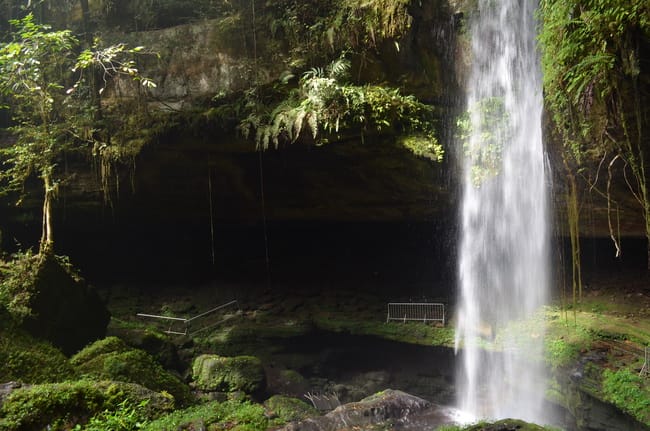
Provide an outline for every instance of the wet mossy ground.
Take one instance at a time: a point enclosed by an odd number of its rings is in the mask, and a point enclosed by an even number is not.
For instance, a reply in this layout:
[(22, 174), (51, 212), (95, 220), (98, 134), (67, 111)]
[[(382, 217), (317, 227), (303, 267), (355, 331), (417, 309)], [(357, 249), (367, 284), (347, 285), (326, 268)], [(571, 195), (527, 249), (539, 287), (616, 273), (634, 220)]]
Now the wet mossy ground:
[[(548, 399), (571, 410), (572, 396), (565, 386), (565, 378), (578, 369), (584, 379), (577, 383), (579, 390), (586, 391), (595, 398), (612, 404), (642, 423), (650, 424), (645, 404), (650, 397), (650, 378), (637, 378), (643, 364), (643, 347), (650, 344), (650, 293), (643, 282), (627, 283), (624, 289), (614, 280), (604, 277), (598, 282), (592, 282), (581, 300), (575, 307), (568, 305), (562, 306), (559, 293), (554, 305), (548, 307), (536, 319), (546, 320), (546, 355), (544, 359), (550, 371)], [(282, 338), (289, 339), (318, 331), (325, 331), (374, 336), (409, 343), (452, 347), (454, 343), (453, 322), (444, 326), (434, 324), (386, 322), (386, 300), (362, 290), (342, 289), (333, 293), (327, 290), (306, 289), (305, 291), (289, 291), (274, 293), (265, 290), (254, 295), (244, 295), (240, 302), (241, 312), (231, 320), (194, 338), (184, 353), (191, 355), (206, 351), (215, 351), (225, 355), (253, 354), (264, 360), (273, 356), (280, 347), (273, 343)], [(111, 324), (114, 331), (128, 326), (144, 329), (144, 322), (123, 314)], [(523, 343), (531, 336), (527, 322), (506, 329), (520, 334)], [(160, 303), (150, 302), (148, 312), (160, 312), (171, 299), (161, 299)], [(298, 368), (311, 358), (297, 356), (287, 362), (293, 367)], [(187, 302), (182, 308), (191, 314), (200, 311)], [(202, 293), (198, 291), (192, 293), (199, 303)], [(121, 305), (116, 303), (113, 313), (120, 316), (118, 310)], [(488, 341), (485, 348), (499, 348)]]
[[(138, 295), (114, 296), (108, 303), (113, 315), (109, 332), (122, 338), (109, 338), (90, 345), (69, 360), (55, 349), (16, 332), (16, 346), (23, 356), (38, 358), (38, 352), (48, 358), (40, 376), (32, 375), (36, 367), (25, 365), (22, 373), (7, 374), (4, 380), (19, 380), (25, 383), (41, 383), (68, 380), (60, 386), (36, 386), (15, 391), (12, 399), (4, 404), (4, 430), (20, 429), (6, 424), (47, 420), (69, 424), (76, 420), (86, 421), (107, 409), (115, 415), (125, 408), (117, 406), (125, 398), (106, 394), (132, 394), (124, 388), (140, 388), (135, 393), (148, 394), (167, 403), (153, 415), (141, 414), (151, 430), (156, 424), (170, 423), (207, 425), (205, 411), (216, 411), (213, 424), (231, 429), (264, 429), (282, 424), (299, 414), (314, 414), (297, 399), (310, 387), (298, 370), (308, 366), (315, 357), (282, 351), (284, 339), (289, 343), (323, 333), (336, 333), (378, 337), (414, 344), (452, 346), (454, 327), (419, 323), (385, 322), (385, 304), (382, 298), (351, 290), (332, 294), (315, 291), (295, 295), (291, 292), (243, 295), (237, 306), (226, 312), (228, 319), (212, 328), (190, 336), (171, 335), (136, 316), (136, 311), (190, 317), (232, 298), (216, 295), (213, 290), (196, 290), (187, 295), (181, 290), (175, 298), (172, 290), (163, 295), (145, 300)], [(600, 286), (593, 284), (577, 308), (567, 310), (557, 306), (548, 307), (543, 315), (536, 317), (546, 319), (546, 361), (552, 376), (548, 398), (570, 410), (585, 399), (566, 389), (568, 376), (573, 376), (570, 384), (584, 393), (614, 405), (639, 421), (648, 424), (649, 377), (638, 376), (642, 364), (637, 353), (644, 344), (650, 343), (648, 320), (650, 298), (643, 286), (632, 286), (622, 295), (614, 285), (604, 283)], [(206, 398), (195, 398), (189, 410), (177, 410), (169, 417), (165, 412), (173, 404), (173, 397), (165, 398), (165, 392), (179, 392), (172, 388), (142, 380), (147, 374), (142, 372), (141, 367), (167, 375), (159, 359), (169, 356), (171, 348), (181, 375), (198, 355), (208, 353), (226, 356), (253, 355), (260, 359), (275, 382), (262, 399), (279, 391), (294, 394), (283, 398), (272, 397), (263, 405), (235, 393), (204, 405)], [(70, 420), (65, 394), (70, 391), (77, 400), (89, 399), (89, 407)], [(60, 403), (31, 409), (31, 403), (38, 401), (38, 394), (59, 391), (65, 399)], [(509, 430), (505, 424), (477, 424), (486, 428), (448, 428), (473, 430)], [(524, 322), (508, 330), (516, 331), (524, 339), (531, 336)], [(364, 380), (377, 378), (377, 384), (368, 390), (381, 390), (385, 377), (366, 374)], [(190, 375), (184, 373), (185, 381), (176, 380), (186, 396)], [(88, 380), (78, 380), (83, 374), (96, 380), (114, 379), (100, 384), (90, 384)], [(129, 406), (137, 406), (138, 396), (130, 396)], [(138, 358), (124, 357), (129, 352), (140, 352)], [(136, 370), (135, 374), (119, 373), (127, 369)], [(520, 430), (542, 429), (528, 425)], [(487, 342), (485, 348), (499, 348)], [(117, 379), (130, 381), (134, 383), (118, 383)], [(27, 395), (29, 389), (36, 395)]]

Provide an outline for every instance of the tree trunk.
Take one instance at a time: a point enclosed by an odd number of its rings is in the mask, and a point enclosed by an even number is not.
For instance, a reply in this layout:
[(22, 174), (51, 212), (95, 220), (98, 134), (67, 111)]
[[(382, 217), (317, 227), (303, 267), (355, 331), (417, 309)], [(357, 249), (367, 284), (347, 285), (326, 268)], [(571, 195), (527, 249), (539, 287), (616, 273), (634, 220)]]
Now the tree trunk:
[(52, 223), (52, 203), (54, 199), (55, 192), (50, 175), (43, 175), (44, 189), (44, 193), (42, 215), (42, 234), (40, 242), (40, 248), (39, 252), (42, 254), (46, 254), (52, 251), (54, 239)]

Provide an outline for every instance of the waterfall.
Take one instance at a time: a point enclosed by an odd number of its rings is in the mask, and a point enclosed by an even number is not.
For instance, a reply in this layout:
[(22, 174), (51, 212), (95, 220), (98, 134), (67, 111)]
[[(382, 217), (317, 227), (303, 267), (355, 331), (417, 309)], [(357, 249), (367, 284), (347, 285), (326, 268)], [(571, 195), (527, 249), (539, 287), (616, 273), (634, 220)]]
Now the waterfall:
[(472, 67), (467, 86), (467, 117), (461, 124), (463, 151), (463, 198), (461, 206), (462, 233), (459, 254), (459, 288), (456, 347), (462, 358), (457, 384), (459, 408), (476, 418), (497, 419), (511, 417), (547, 424), (541, 405), (544, 396), (543, 349), (544, 328), (540, 310), (546, 301), (548, 285), (548, 228), (547, 189), (541, 127), (542, 100), (541, 75), (536, 44), (535, 2), (530, 0), (479, 0), (478, 10), (471, 21)]

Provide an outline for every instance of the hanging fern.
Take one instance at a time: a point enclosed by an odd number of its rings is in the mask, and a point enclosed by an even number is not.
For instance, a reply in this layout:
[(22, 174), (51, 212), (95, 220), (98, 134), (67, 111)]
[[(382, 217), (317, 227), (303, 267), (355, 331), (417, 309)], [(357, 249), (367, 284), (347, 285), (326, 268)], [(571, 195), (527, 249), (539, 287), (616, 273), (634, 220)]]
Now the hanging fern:
[(372, 85), (351, 85), (345, 81), (351, 64), (342, 56), (324, 68), (313, 68), (303, 73), (298, 91), (288, 93), (286, 99), (276, 104), (273, 110), (254, 104), (255, 112), (241, 122), (239, 128), (243, 135), (248, 139), (255, 130), (255, 141), (258, 149), (267, 150), (271, 145), (276, 148), (283, 144), (290, 144), (302, 139), (311, 139), (318, 145), (326, 143), (333, 137), (344, 131), (356, 133), (397, 133), (408, 136), (400, 141), (404, 146), (420, 156), (441, 162), (443, 151), (434, 136), (431, 107), (419, 102), (414, 96), (403, 96), (398, 89)]

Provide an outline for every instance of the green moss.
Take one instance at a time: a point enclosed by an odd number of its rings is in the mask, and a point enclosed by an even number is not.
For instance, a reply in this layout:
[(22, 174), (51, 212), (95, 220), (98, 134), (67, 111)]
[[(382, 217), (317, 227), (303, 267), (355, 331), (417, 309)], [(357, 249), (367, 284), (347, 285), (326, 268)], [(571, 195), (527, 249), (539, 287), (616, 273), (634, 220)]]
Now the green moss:
[(239, 400), (230, 400), (223, 402), (212, 402), (182, 410), (176, 411), (148, 424), (141, 429), (145, 431), (173, 431), (181, 429), (198, 429), (221, 430), (226, 429), (236, 431), (262, 431), (268, 428), (269, 422), (261, 405)]
[(275, 416), (274, 424), (279, 425), (284, 423), (302, 420), (311, 417), (318, 416), (319, 412), (310, 405), (298, 399), (281, 395), (275, 395), (264, 402), (264, 406), (269, 410), (271, 415)]
[[(0, 382), (17, 381), (24, 383), (37, 383), (56, 382), (74, 378), (75, 372), (61, 351), (57, 349), (47, 342), (35, 339), (24, 331), (16, 328), (6, 327), (8, 328), (0, 328), (0, 369)], [(0, 312), (0, 319), (4, 318)]]
[(404, 323), (396, 322), (386, 322), (379, 320), (362, 320), (342, 314), (329, 312), (322, 312), (313, 317), (318, 328), (330, 331), (339, 332), (345, 331), (357, 335), (373, 335), (392, 340), (411, 343), (415, 344), (445, 346), (450, 347), (454, 346), (455, 333), (452, 327), (442, 327), (416, 322), (408, 322)]
[(127, 399), (137, 402), (145, 399), (150, 400), (147, 406), (146, 414), (150, 417), (155, 417), (172, 408), (174, 402), (171, 398), (151, 391), (139, 385), (116, 382), (81, 380), (77, 381), (37, 385), (17, 389), (7, 396), (0, 408), (0, 430), (4, 431), (42, 429), (68, 429), (78, 423), (83, 423), (90, 417), (107, 409), (115, 410), (120, 403)]
[(165, 369), (150, 355), (144, 351), (128, 347), (122, 341), (115, 337), (110, 337), (92, 344), (73, 357), (71, 361), (76, 367), (79, 373), (87, 377), (98, 379), (114, 380), (140, 384), (154, 391), (165, 391), (171, 394), (181, 405), (186, 403), (192, 398), (188, 387), (180, 379)]
[(104, 336), (110, 316), (96, 292), (81, 279), (70, 263), (68, 257), (49, 254), (34, 255), (30, 252), (16, 254), (10, 261), (0, 260), (0, 306), (7, 311), (11, 320), (36, 337), (47, 340), (67, 354), (72, 354), (91, 341)]
[(70, 358), (70, 362), (74, 365), (77, 366), (81, 365), (102, 355), (108, 353), (123, 352), (129, 349), (129, 348), (120, 338), (112, 336), (113, 337), (107, 337), (103, 340), (99, 340), (87, 346), (82, 350)]
[(197, 388), (206, 391), (242, 391), (249, 394), (257, 393), (265, 388), (266, 382), (265, 374), (261, 362), (258, 358), (251, 356), (223, 357), (216, 355), (201, 355), (194, 360), (192, 369), (193, 381)]

